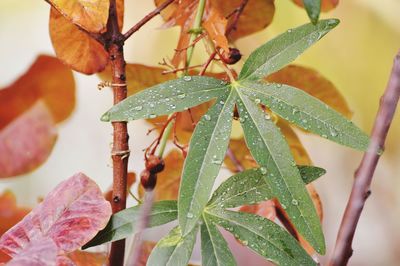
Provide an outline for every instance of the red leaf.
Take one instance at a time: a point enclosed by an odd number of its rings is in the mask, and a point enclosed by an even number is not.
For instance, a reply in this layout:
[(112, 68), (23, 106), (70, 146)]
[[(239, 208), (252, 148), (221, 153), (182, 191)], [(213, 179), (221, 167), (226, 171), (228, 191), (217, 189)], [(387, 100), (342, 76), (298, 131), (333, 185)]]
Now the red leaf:
[(40, 101), (0, 131), (0, 178), (19, 175), (34, 170), (46, 160), (50, 153), (56, 140), (57, 135), (54, 122), (49, 110), (43, 102)]
[[(62, 255), (74, 251), (94, 237), (97, 232), (105, 227), (111, 215), (111, 206), (104, 198), (97, 184), (82, 173), (78, 173), (60, 184), (51, 192), (47, 196), (42, 203), (38, 206), (20, 222), (3, 235), (0, 239), (0, 250), (13, 258), (17, 258), (22, 254), (28, 254), (32, 257), (32, 249), (38, 249), (44, 242), (50, 246), (53, 240), (57, 247), (55, 251), (56, 255)], [(47, 254), (49, 259), (53, 259), (52, 254)]]

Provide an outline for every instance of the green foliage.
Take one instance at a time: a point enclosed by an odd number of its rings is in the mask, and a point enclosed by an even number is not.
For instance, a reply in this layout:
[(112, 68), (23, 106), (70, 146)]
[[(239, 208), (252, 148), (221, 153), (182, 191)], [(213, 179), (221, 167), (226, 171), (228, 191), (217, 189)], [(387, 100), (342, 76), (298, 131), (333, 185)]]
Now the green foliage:
[(312, 23), (315, 24), (318, 22), (319, 14), (320, 16), (321, 6), (321, 0), (303, 0), (304, 5), (308, 15)]
[(152, 266), (164, 265), (169, 266), (186, 266), (188, 263), (192, 253), (193, 247), (195, 243), (196, 237), (198, 231), (198, 227), (196, 227), (185, 236), (182, 236), (181, 231), (179, 226), (173, 228), (167, 236), (161, 239), (151, 253), (147, 261), (147, 265)]
[[(298, 89), (285, 85), (264, 83), (259, 80), (283, 67), (289, 63), (338, 24), (338, 19), (321, 20), (314, 25), (307, 24), (288, 31), (273, 39), (254, 51), (245, 63), (237, 81), (227, 84), (215, 79), (200, 77), (186, 77), (161, 84), (134, 95), (114, 107), (101, 118), (107, 121), (126, 121), (157, 116), (183, 110), (215, 98), (215, 103), (201, 119), (196, 128), (191, 140), (182, 175), (178, 203), (178, 216), (179, 226), (160, 242), (150, 256), (150, 264), (184, 265), (189, 259), (200, 221), (204, 222), (201, 228), (203, 241), (211, 245), (203, 244), (202, 252), (207, 258), (207, 265), (235, 264), (225, 242), (214, 226), (218, 225), (229, 231), (245, 245), (267, 259), (281, 265), (314, 265), (313, 261), (291, 236), (279, 226), (259, 216), (225, 210), (230, 208), (262, 201), (266, 199), (277, 198), (298, 232), (321, 254), (325, 254), (325, 243), (319, 220), (305, 185), (325, 173), (323, 169), (305, 166), (297, 166), (284, 137), (277, 126), (271, 119), (270, 110), (294, 124), (343, 145), (362, 150), (367, 148), (369, 140), (365, 134), (347, 119), (326, 105)], [(214, 183), (224, 158), (228, 145), (234, 108), (237, 107), (247, 146), (260, 168), (248, 170), (231, 177), (216, 190), (209, 201)], [(261, 109), (261, 104), (265, 106), (268, 110)]]
[[(133, 207), (125, 209), (113, 215), (107, 225), (103, 230), (99, 231), (97, 235), (83, 247), (84, 249), (101, 244), (112, 241), (116, 241), (127, 237), (135, 233), (135, 229), (136, 223), (139, 217), (140, 210), (141, 204)], [(149, 222), (148, 227), (158, 226), (169, 222), (175, 220), (177, 217), (177, 205), (176, 201), (158, 201), (160, 202), (155, 202), (150, 213), (149, 218)]]

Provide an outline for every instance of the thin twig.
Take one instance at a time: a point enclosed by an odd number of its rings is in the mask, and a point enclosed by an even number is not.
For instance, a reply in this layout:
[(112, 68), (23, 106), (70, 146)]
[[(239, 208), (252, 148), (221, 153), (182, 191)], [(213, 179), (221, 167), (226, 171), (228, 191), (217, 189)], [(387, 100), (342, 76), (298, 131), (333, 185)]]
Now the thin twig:
[(235, 17), (234, 17), (232, 22), (226, 30), (226, 36), (227, 36), (237, 29), (237, 25), (240, 17), (242, 13), (248, 2), (248, 0), (243, 0), (239, 7), (235, 9), (232, 13), (227, 16), (227, 18), (228, 18), (235, 14)]
[(130, 29), (124, 34), (124, 40), (127, 40), (131, 35), (137, 31), (144, 25), (158, 14), (176, 0), (167, 0), (164, 2), (158, 7), (148, 14), (141, 20)]
[(383, 96), (381, 97), (379, 109), (375, 119), (374, 126), (371, 135), (371, 141), (368, 150), (363, 157), (360, 165), (356, 172), (352, 189), (342, 220), (338, 234), (335, 249), (329, 265), (333, 266), (346, 265), (353, 253), (352, 244), (353, 239), (358, 222), (365, 203), (371, 192), (370, 187), (374, 172), (381, 154), (383, 150), (386, 137), (389, 129), (399, 100), (400, 92), (400, 50), (395, 58), (390, 78), (386, 89)]
[(244, 171), (244, 167), (243, 166), (237, 158), (231, 148), (228, 147), (226, 154), (227, 156), (232, 162), (235, 166), (237, 174), (238, 173)]

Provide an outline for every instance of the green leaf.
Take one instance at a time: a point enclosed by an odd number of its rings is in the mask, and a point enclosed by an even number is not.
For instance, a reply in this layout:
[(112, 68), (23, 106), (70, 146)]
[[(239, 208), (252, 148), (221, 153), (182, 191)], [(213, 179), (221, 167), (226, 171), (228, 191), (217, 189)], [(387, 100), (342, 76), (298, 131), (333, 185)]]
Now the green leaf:
[(317, 265), (306, 252), (290, 234), (281, 227), (269, 220), (257, 215), (241, 212), (235, 212), (218, 209), (207, 210), (204, 215), (206, 219), (214, 222), (230, 232), (243, 244), (257, 253), (262, 256), (278, 265)]
[(283, 136), (268, 115), (264, 115), (259, 107), (252, 101), (244, 95), (238, 92), (241, 100), (237, 103), (241, 122), (245, 137), (246, 143), (252, 155), (261, 168), (266, 182), (270, 187), (274, 196), (277, 197), (282, 206), (285, 210), (299, 233), (313, 246), (315, 250), (321, 254), (325, 253), (325, 245), (324, 238), (319, 220), (313, 204), (306, 189), (289, 148)]
[(181, 111), (208, 101), (225, 93), (226, 93), (226, 83), (220, 80), (208, 77), (198, 76), (184, 76), (186, 77), (165, 82), (149, 88), (131, 96), (114, 106), (102, 116), (101, 121), (128, 121), (146, 118), (154, 118), (158, 116)]
[(184, 236), (191, 231), (197, 223), (202, 211), (209, 199), (214, 182), (223, 161), (229, 142), (234, 104), (237, 96), (236, 90), (233, 89), (223, 97), (218, 98), (215, 103), (201, 119), (196, 127), (190, 142), (190, 146), (188, 154), (184, 164), (179, 193), (178, 208), (178, 219)]
[(147, 264), (149, 266), (157, 266), (161, 265), (170, 266), (187, 266), (191, 256), (194, 245), (196, 240), (196, 236), (198, 231), (198, 227), (196, 227), (187, 235), (183, 237), (179, 226), (172, 229), (168, 235), (160, 240), (152, 251), (148, 259)]
[[(93, 239), (83, 246), (83, 250), (84, 249), (102, 244), (108, 242), (112, 241), (116, 241), (130, 236), (135, 233), (136, 223), (140, 216), (140, 209), (141, 205), (136, 205), (138, 206), (131, 207), (114, 214), (112, 216), (106, 227), (97, 234)], [(177, 219), (177, 202), (170, 200), (155, 202), (152, 207), (152, 210), (149, 216), (149, 222), (148, 227), (152, 227), (161, 225), (172, 221)]]
[(267, 75), (277, 71), (295, 59), (309, 47), (314, 43), (320, 39), (338, 24), (340, 20), (334, 19), (329, 19), (327, 20), (320, 20), (316, 25), (308, 24), (292, 29), (276, 37), (255, 50), (249, 57), (245, 63), (239, 75), (239, 80), (248, 79), (254, 80), (263, 78)]
[[(254, 204), (266, 200), (272, 199), (274, 194), (269, 186), (264, 179), (264, 175), (262, 171), (266, 171), (266, 168), (262, 170), (258, 167), (253, 169), (249, 169), (232, 176), (222, 183), (214, 193), (211, 199), (207, 204), (207, 208), (232, 208), (248, 204)], [(326, 173), (324, 169), (312, 166), (298, 166), (302, 180), (306, 184), (310, 183)]]
[(204, 218), (204, 222), (201, 227), (201, 244), (202, 262), (202, 266), (232, 266), (237, 265), (235, 260), (225, 240), (219, 231), (214, 224), (214, 223)]
[(369, 141), (369, 137), (349, 120), (323, 102), (309, 95), (302, 90), (283, 84), (269, 84), (254, 82), (243, 82), (241, 86), (243, 94), (245, 94), (255, 102), (259, 101), (264, 104), (274, 112), (286, 120), (304, 129), (319, 135), (330, 140), (352, 148), (364, 151), (368, 149)]
[(321, 9), (321, 0), (303, 0), (304, 5), (308, 15), (312, 23), (315, 24), (318, 22), (319, 17)]
[(302, 165), (300, 166), (298, 165), (299, 172), (304, 183), (307, 184), (308, 184), (314, 181), (320, 177), (326, 174), (326, 170), (322, 168), (319, 167)]

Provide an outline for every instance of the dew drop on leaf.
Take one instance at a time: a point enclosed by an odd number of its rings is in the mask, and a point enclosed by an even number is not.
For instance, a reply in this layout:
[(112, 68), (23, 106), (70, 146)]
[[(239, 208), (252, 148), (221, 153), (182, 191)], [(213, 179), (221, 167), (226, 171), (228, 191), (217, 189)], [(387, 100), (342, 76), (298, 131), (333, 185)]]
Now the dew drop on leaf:
[(134, 110), (139, 111), (143, 109), (143, 107), (139, 105), (139, 106), (134, 107)]
[(204, 114), (204, 119), (208, 121), (212, 120), (211, 119), (211, 116), (207, 114), (205, 116)]
[(262, 175), (266, 175), (267, 174), (267, 170), (266, 167), (261, 167), (260, 170), (262, 174)]
[(298, 205), (298, 201), (295, 199), (294, 199), (290, 202), (294, 205), (297, 206)]
[(185, 81), (191, 81), (192, 79), (192, 77), (190, 76), (184, 76), (183, 79)]
[(192, 219), (194, 216), (192, 213), (188, 212), (186, 216), (187, 218)]

